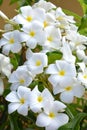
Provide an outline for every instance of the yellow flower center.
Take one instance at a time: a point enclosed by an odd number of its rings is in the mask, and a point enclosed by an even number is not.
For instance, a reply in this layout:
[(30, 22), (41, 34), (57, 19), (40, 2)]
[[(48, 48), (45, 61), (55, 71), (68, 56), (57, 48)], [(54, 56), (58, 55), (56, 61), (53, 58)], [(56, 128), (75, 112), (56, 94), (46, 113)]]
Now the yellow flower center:
[(45, 22), (42, 24), (44, 24), (44, 28), (48, 26), (48, 25), (47, 21), (43, 21)]
[(82, 77), (85, 79), (87, 79), (87, 75), (86, 74)]
[(54, 41), (53, 40), (53, 37), (51, 36), (50, 36), (46, 39), (50, 42)]
[(41, 65), (41, 61), (39, 60), (36, 61), (36, 66), (40, 66)]
[(38, 96), (37, 100), (38, 102), (42, 102), (43, 101), (43, 97), (42, 96)]
[(12, 44), (14, 43), (14, 38), (10, 38), (9, 43)]
[(36, 36), (35, 35), (35, 32), (33, 31), (32, 31), (28, 34), (32, 37)]
[(63, 16), (60, 16), (55, 19), (61, 21), (64, 19)]
[(70, 86), (68, 86), (64, 89), (67, 91), (71, 91), (72, 89), (72, 87)]
[(56, 115), (52, 112), (50, 112), (49, 115), (50, 118), (54, 118), (55, 116)]
[(25, 103), (25, 99), (23, 98), (21, 98), (20, 101), (21, 104), (24, 104)]
[(60, 70), (62, 71), (58, 71), (60, 72), (58, 73), (60, 76), (64, 76), (65, 75), (65, 71), (64, 70)]
[(23, 79), (21, 79), (19, 80), (20, 84), (24, 84), (25, 80)]
[(27, 16), (26, 20), (29, 22), (32, 21), (33, 17), (32, 19), (32, 16)]

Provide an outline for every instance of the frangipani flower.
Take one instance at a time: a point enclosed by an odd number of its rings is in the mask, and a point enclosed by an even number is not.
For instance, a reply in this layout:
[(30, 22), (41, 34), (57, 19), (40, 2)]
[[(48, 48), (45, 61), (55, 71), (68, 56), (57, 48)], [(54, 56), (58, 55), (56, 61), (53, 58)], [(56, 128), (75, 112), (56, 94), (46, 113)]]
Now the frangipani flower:
[(14, 17), (13, 20), (14, 20), (18, 23), (24, 25), (28, 24), (35, 20), (36, 22), (36, 20), (39, 21), (41, 19), (43, 19), (45, 12), (45, 10), (41, 8), (36, 8), (34, 9), (30, 6), (25, 6), (20, 8), (21, 13)]
[(50, 49), (57, 50), (60, 48), (61, 44), (61, 34), (60, 29), (58, 29), (52, 26), (47, 26), (49, 27), (45, 28), (46, 36), (46, 40), (44, 45), (42, 46), (49, 47), (49, 51)]
[(75, 31), (68, 31), (70, 32), (66, 35), (66, 39), (69, 40), (69, 44), (72, 50), (79, 50), (77, 49), (84, 50), (85, 48), (84, 44), (85, 45), (87, 45), (87, 37), (86, 37), (82, 35), (81, 35)]
[(33, 79), (33, 77), (31, 73), (32, 72), (29, 72), (26, 66), (21, 66), (17, 68), (17, 70), (12, 73), (9, 78), (9, 82), (12, 83), (11, 88), (11, 90), (15, 90), (18, 89), (19, 86), (24, 86), (28, 87), (31, 83)]
[[(78, 98), (82, 97), (85, 91), (84, 85), (83, 87), (80, 82), (78, 80), (74, 81), (73, 79), (68, 81), (67, 80), (66, 85), (65, 83), (62, 87), (61, 85), (61, 91), (60, 97), (61, 101), (65, 102), (66, 103), (72, 103), (74, 99), (74, 97), (78, 97)], [(57, 86), (56, 90), (59, 88), (57, 87), (59, 87), (60, 90), (60, 86), (59, 86)], [(55, 91), (55, 92), (56, 92), (57, 91)]]
[(66, 83), (69, 78), (73, 78), (76, 77), (76, 72), (75, 65), (68, 62), (64, 60), (57, 60), (56, 59), (55, 64), (50, 64), (47, 69), (46, 72), (47, 74), (51, 74), (51, 75), (48, 79), (53, 86), (58, 85), (56, 84), (62, 85)]
[(67, 115), (63, 113), (61, 113), (66, 107), (64, 104), (58, 101), (49, 101), (51, 102), (47, 101), (44, 105), (44, 111), (42, 112), (37, 116), (36, 125), (41, 127), (45, 127), (45, 130), (56, 130), (61, 126), (67, 123), (69, 119)]
[(39, 74), (43, 72), (44, 67), (46, 67), (48, 63), (48, 59), (46, 54), (42, 53), (33, 53), (29, 59), (28, 58), (28, 62), (27, 60), (25, 64), (28, 68), (30, 72), (31, 70), (31, 73), (35, 74)]
[(41, 112), (45, 102), (48, 101), (52, 101), (55, 99), (53, 97), (47, 88), (45, 88), (41, 93), (38, 89), (38, 86), (34, 86), (36, 87), (32, 90), (32, 92), (30, 96), (30, 108), (32, 111), (36, 113), (37, 112)]
[(21, 42), (23, 42), (22, 38), (23, 34), (17, 30), (13, 31), (11, 31), (3, 34), (3, 37), (0, 41), (0, 47), (4, 46), (3, 47), (2, 50), (4, 54), (8, 55), (11, 50), (13, 53), (18, 53), (21, 49), (22, 47)]
[(29, 48), (34, 49), (38, 43), (40, 45), (44, 44), (46, 37), (45, 39), (45, 34), (42, 28), (43, 28), (42, 24), (39, 22), (35, 21), (33, 22), (28, 25), (23, 26), (22, 30), (24, 31), (24, 36), (23, 37), (25, 42), (26, 40), (26, 44)]
[(10, 114), (17, 110), (18, 113), (22, 115), (27, 116), (28, 115), (29, 101), (29, 97), (31, 92), (30, 89), (22, 86), (19, 86), (17, 92), (16, 91), (12, 91), (6, 96), (6, 100), (10, 102), (10, 104), (8, 106), (8, 113)]

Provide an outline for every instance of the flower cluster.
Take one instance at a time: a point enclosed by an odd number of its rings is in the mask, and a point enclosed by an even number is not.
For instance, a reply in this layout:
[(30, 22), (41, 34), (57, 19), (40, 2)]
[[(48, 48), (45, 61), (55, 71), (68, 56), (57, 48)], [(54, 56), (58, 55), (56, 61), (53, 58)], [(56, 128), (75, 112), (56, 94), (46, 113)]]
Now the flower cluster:
[[(78, 33), (78, 28), (75, 24), (75, 20), (74, 20), (73, 16), (69, 16), (64, 13), (60, 7), (57, 7), (50, 2), (48, 2), (41, 0), (32, 6), (24, 6), (20, 8), (18, 14), (14, 18), (10, 20), (7, 17), (7, 21), (12, 25), (8, 25), (4, 28), (6, 32), (2, 35), (0, 42), (0, 47), (3, 54), (0, 54), (0, 73), (8, 77), (8, 83), (10, 84), (10, 88), (11, 92), (6, 96), (6, 100), (10, 102), (8, 106), (8, 110), (9, 114), (10, 114), (17, 110), (19, 114), (26, 116), (28, 115), (28, 111), (33, 111), (31, 112), (37, 113), (36, 125), (40, 127), (45, 127), (46, 130), (57, 130), (61, 126), (67, 123), (70, 118), (64, 113), (66, 106), (64, 103), (68, 104), (74, 102), (74, 97), (81, 98), (84, 94), (87, 87), (87, 60), (86, 62), (87, 57), (85, 52), (87, 43), (87, 37), (86, 37)], [(10, 59), (15, 56), (18, 63), (16, 66), (12, 61), (10, 64)], [(0, 78), (0, 83), (2, 87), (3, 85), (2, 78)], [(0, 93), (4, 93), (1, 87)], [(57, 95), (57, 99), (53, 98)], [(13, 65), (13, 70), (11, 69)]]

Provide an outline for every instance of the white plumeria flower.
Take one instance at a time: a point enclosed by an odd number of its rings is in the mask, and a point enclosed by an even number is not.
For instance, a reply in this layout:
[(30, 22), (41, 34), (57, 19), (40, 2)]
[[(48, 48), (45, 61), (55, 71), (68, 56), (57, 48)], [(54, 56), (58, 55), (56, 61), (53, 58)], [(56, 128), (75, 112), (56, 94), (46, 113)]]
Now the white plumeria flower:
[(11, 73), (11, 71), (13, 67), (11, 63), (10, 62), (10, 58), (6, 56), (5, 56), (2, 54), (0, 54), (0, 72), (1, 74), (6, 76), (9, 77)]
[(11, 102), (8, 106), (8, 113), (10, 114), (17, 110), (18, 113), (24, 116), (27, 116), (28, 115), (29, 103), (29, 96), (31, 92), (30, 89), (22, 86), (19, 86), (18, 91), (17, 89), (17, 93), (16, 91), (12, 91), (6, 96), (6, 100), (10, 102)]
[(78, 77), (77, 77), (80, 82), (84, 85), (85, 85), (86, 89), (87, 87), (87, 68), (84, 63), (80, 64), (82, 63), (77, 64), (80, 66), (81, 70), (82, 71), (78, 72)]
[(34, 4), (32, 7), (34, 8), (38, 8), (38, 7), (42, 8), (46, 10), (46, 12), (52, 10), (50, 9), (56, 8), (56, 6), (50, 2), (47, 2), (43, 0), (38, 1), (40, 2)]
[(25, 66), (26, 64), (28, 68), (31, 72), (31, 73), (35, 74), (39, 74), (43, 72), (44, 67), (46, 67), (48, 63), (48, 59), (46, 54), (42, 53), (33, 53), (29, 59), (27, 59), (29, 60), (25, 62)]
[[(63, 46), (61, 49), (61, 51), (63, 54), (63, 59), (70, 63), (75, 64), (76, 57), (73, 55), (72, 56), (72, 51), (70, 47), (67, 42), (66, 40), (65, 42), (65, 37), (62, 42)], [(67, 50), (67, 51), (66, 52), (66, 50)]]
[(46, 35), (46, 40), (44, 45), (45, 47), (49, 47), (51, 49), (55, 50), (60, 48), (61, 44), (61, 34), (60, 29), (56, 28), (53, 26), (49, 26), (45, 29)]
[(35, 21), (33, 22), (28, 25), (23, 26), (22, 30), (24, 31), (24, 41), (26, 41), (27, 46), (32, 49), (34, 49), (38, 43), (40, 45), (44, 44), (46, 37), (45, 39), (45, 34), (42, 28), (42, 24), (39, 22)]
[(44, 106), (44, 111), (37, 116), (36, 125), (40, 127), (45, 127), (45, 130), (56, 130), (61, 126), (67, 123), (69, 119), (67, 115), (63, 113), (61, 113), (66, 107), (64, 104), (58, 101), (49, 101), (51, 102), (46, 102)]
[(18, 89), (19, 86), (24, 86), (28, 87), (31, 83), (34, 77), (32, 76), (31, 72), (29, 72), (26, 66), (21, 66), (17, 68), (17, 70), (12, 73), (9, 78), (9, 82), (12, 83), (11, 88), (11, 90), (14, 90)]
[(55, 14), (56, 12), (55, 16), (58, 21), (63, 24), (66, 23), (66, 24), (69, 23), (75, 23), (74, 18), (73, 16), (69, 16), (64, 13), (60, 7), (57, 8)]
[(18, 53), (21, 49), (22, 47), (21, 42), (23, 42), (22, 38), (23, 36), (23, 34), (17, 30), (9, 32), (3, 34), (3, 37), (0, 41), (0, 47), (4, 46), (3, 47), (3, 50), (2, 50), (4, 54), (8, 55), (11, 50), (13, 53)]
[(53, 86), (57, 85), (57, 84), (61, 85), (66, 83), (69, 78), (73, 78), (76, 77), (76, 70), (75, 65), (63, 60), (56, 60), (55, 64), (50, 64), (48, 67), (46, 71), (47, 74), (51, 74), (51, 75), (48, 79)]
[(0, 77), (0, 96), (3, 95), (4, 89), (4, 84), (2, 79)]
[(36, 86), (32, 91), (31, 95), (30, 96), (30, 108), (33, 112), (37, 113), (35, 112), (41, 112), (45, 102), (48, 101), (52, 101), (55, 99), (53, 97), (47, 88), (45, 88), (41, 93), (38, 89), (38, 86)]
[(73, 80), (74, 79), (70, 80), (66, 80), (68, 81), (63, 85), (62, 84), (61, 89), (60, 87), (60, 86), (57, 85), (55, 90), (55, 88), (54, 87), (55, 91), (56, 94), (56, 90), (59, 88), (60, 89), (62, 90), (61, 91), (60, 97), (61, 101), (65, 102), (66, 103), (72, 103), (74, 99), (74, 97), (76, 97), (81, 98), (83, 95), (85, 91), (85, 90), (84, 86), (81, 85), (81, 81), (80, 83), (77, 79)]
[(35, 20), (36, 20), (40, 21), (38, 20), (43, 19), (45, 11), (45, 10), (41, 8), (37, 8), (33, 9), (32, 8), (31, 6), (25, 6), (20, 8), (21, 13), (14, 17), (13, 20), (15, 20), (17, 23), (25, 25), (30, 23)]
[(85, 48), (84, 44), (87, 44), (87, 37), (84, 36), (79, 34), (78, 32), (74, 31), (69, 31), (67, 35), (66, 34), (66, 39), (69, 40), (69, 44), (72, 50), (76, 50), (79, 49), (84, 50)]

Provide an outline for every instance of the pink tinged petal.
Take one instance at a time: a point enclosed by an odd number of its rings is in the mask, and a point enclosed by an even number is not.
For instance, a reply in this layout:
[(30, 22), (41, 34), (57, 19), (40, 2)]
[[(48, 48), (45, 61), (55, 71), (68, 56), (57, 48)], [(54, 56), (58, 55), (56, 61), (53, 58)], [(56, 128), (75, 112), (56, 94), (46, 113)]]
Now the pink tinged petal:
[(50, 64), (52, 65), (49, 65), (46, 71), (47, 74), (57, 74), (58, 72), (57, 68), (55, 64)]
[(85, 92), (85, 90), (84, 86), (83, 86), (79, 84), (78, 84), (74, 86), (73, 91), (74, 96), (79, 97), (79, 98), (83, 96)]
[(5, 99), (10, 102), (11, 102), (15, 103), (16, 101), (16, 103), (19, 102), (20, 102), (16, 92), (14, 91), (11, 92), (7, 95)]
[(17, 109), (18, 113), (24, 116), (27, 116), (28, 114), (28, 105), (24, 104), (25, 105), (22, 105)]
[(20, 104), (18, 103), (10, 103), (8, 106), (8, 113), (10, 114), (17, 110), (19, 108)]
[(3, 81), (4, 80), (0, 79), (0, 97), (2, 95), (4, 91), (4, 86)]
[(37, 116), (36, 125), (42, 127), (48, 126), (51, 122), (51, 118), (47, 117), (49, 116), (44, 113), (41, 113)]
[(65, 102), (66, 103), (72, 103), (74, 98), (73, 92), (69, 91), (71, 92), (67, 92), (65, 91), (61, 93), (60, 96), (61, 101)]

